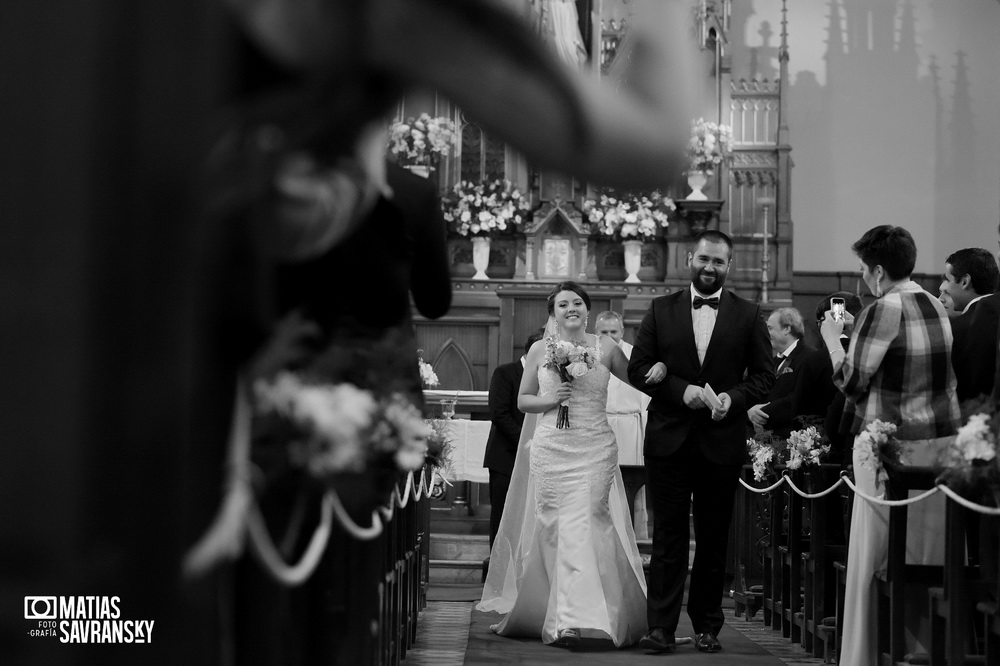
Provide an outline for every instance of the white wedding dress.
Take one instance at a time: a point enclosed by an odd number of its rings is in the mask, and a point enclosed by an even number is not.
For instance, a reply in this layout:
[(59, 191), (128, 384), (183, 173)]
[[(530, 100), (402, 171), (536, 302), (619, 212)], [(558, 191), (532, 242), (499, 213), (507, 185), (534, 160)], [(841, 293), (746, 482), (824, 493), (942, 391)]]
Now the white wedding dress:
[[(646, 633), (646, 586), (618, 464), (617, 446), (606, 413), (609, 370), (600, 362), (586, 374), (573, 380), (569, 409), (569, 428), (556, 429), (556, 409), (539, 416), (532, 435), (532, 414), (526, 418), (499, 532), (492, 551), (488, 578), (478, 610), (506, 613), (496, 632), (503, 636), (541, 637), (545, 643), (553, 643), (563, 629), (579, 629), (584, 638), (610, 639), (617, 648), (635, 643)], [(553, 394), (561, 381), (555, 371), (543, 367), (538, 370), (539, 395)]]

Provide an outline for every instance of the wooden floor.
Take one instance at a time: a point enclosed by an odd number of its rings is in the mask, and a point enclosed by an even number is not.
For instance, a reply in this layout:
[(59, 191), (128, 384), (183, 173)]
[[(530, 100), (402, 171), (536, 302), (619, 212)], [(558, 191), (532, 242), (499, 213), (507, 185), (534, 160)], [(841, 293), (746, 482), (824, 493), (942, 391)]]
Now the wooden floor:
[[(417, 640), (413, 649), (408, 652), (403, 663), (407, 666), (421, 665), (454, 666), (465, 664), (474, 601), (429, 601), (427, 607), (420, 613)], [(774, 663), (775, 658), (784, 664), (803, 665), (818, 665), (824, 662), (809, 655), (797, 645), (793, 645), (779, 633), (764, 626), (760, 614), (749, 622), (740, 618), (734, 618), (731, 610), (726, 610), (726, 627), (736, 630), (769, 654), (766, 658), (745, 658), (744, 663), (748, 666), (755, 664)], [(680, 650), (663, 658), (669, 658), (671, 664), (712, 664), (711, 656), (693, 651)], [(586, 653), (569, 653), (551, 647), (552, 654), (544, 660), (538, 660), (534, 663), (550, 664), (562, 661), (572, 654), (574, 662), (588, 662)], [(503, 663), (502, 653), (489, 660), (493, 663)], [(533, 663), (513, 655), (511, 660), (520, 663)], [(593, 663), (601, 663), (600, 655), (595, 653)], [(647, 660), (645, 655), (637, 655), (639, 661)], [(512, 643), (512, 650), (517, 647)]]

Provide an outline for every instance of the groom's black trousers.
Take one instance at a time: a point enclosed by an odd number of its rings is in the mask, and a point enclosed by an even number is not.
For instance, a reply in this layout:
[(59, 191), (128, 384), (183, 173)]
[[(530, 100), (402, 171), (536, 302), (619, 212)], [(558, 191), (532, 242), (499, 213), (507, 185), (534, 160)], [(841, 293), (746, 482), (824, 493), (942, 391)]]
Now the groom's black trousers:
[(710, 462), (703, 456), (693, 431), (677, 451), (666, 457), (646, 456), (647, 484), (647, 506), (651, 506), (654, 516), (653, 541), (648, 592), (647, 617), (649, 628), (660, 627), (669, 635), (673, 635), (678, 624), (688, 570), (690, 534), (689, 523), (692, 510), (696, 545), (688, 598), (688, 613), (696, 633), (709, 632), (717, 635), (724, 622), (721, 604), (724, 589), (727, 546), (736, 490), (742, 465), (726, 465)]

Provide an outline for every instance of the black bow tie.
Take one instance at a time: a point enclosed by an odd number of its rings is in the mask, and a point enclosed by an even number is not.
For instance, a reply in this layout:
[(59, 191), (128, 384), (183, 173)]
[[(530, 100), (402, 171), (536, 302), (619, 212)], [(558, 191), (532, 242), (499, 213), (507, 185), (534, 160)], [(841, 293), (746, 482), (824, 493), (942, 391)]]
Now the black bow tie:
[(719, 297), (711, 298), (704, 298), (695, 296), (693, 300), (693, 308), (696, 310), (703, 306), (707, 306), (714, 309), (718, 309), (719, 305)]

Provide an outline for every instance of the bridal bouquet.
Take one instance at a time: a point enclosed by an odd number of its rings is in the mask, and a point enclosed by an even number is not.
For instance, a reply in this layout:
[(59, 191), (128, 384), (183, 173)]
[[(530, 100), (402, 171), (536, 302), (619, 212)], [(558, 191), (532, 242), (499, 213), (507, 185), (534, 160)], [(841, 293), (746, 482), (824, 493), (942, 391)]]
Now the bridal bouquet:
[(440, 158), (449, 154), (458, 140), (454, 122), (446, 117), (432, 118), (428, 113), (423, 113), (415, 119), (410, 117), (403, 121), (394, 121), (390, 127), (389, 146), (390, 152), (395, 155), (399, 164), (403, 166), (434, 166)]
[(888, 479), (886, 466), (898, 466), (900, 462), (900, 446), (895, 437), (897, 425), (879, 420), (875, 420), (869, 424), (863, 432), (856, 438), (854, 446), (862, 465), (867, 469), (875, 474), (878, 482), (883, 485)]
[[(582, 377), (594, 367), (597, 361), (593, 350), (577, 343), (559, 340), (554, 337), (546, 338), (546, 352), (544, 365), (558, 373), (562, 381), (572, 382), (574, 378)], [(556, 428), (570, 428), (568, 406), (560, 403), (558, 410)]]

